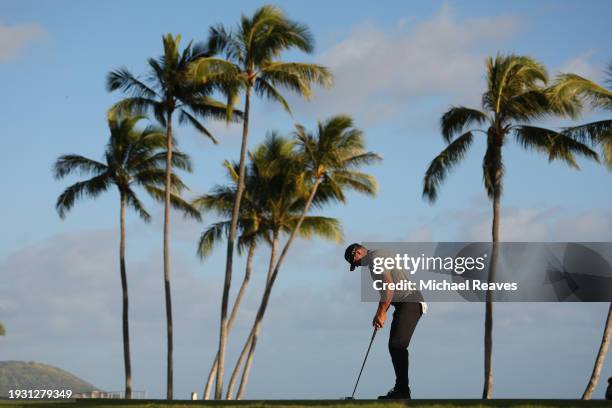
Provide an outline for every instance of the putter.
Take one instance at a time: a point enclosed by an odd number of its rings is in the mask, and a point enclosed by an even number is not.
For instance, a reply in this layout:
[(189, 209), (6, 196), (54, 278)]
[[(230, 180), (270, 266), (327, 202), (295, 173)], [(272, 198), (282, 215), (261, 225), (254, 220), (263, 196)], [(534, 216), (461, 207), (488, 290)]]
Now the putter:
[(373, 342), (378, 329), (378, 328), (375, 327), (368, 347), (365, 356), (364, 360), (359, 373), (354, 389), (351, 396), (350, 397), (346, 397), (343, 399), (348, 400), (353, 400), (362, 373)]

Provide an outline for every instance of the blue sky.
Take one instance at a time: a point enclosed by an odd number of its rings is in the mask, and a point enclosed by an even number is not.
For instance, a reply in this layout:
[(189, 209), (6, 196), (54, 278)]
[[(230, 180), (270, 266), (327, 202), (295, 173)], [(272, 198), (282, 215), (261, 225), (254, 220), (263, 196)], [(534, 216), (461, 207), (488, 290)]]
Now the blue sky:
[[(344, 225), (345, 243), (298, 242), (279, 279), (253, 369), (247, 397), (339, 397), (349, 391), (365, 342), (374, 305), (359, 303), (359, 290), (337, 297), (339, 285), (350, 280), (341, 256), (346, 242), (384, 240), (488, 240), (490, 207), (483, 191), (480, 165), (485, 141), (480, 140), (443, 185), (438, 202), (432, 206), (420, 199), (422, 177), (429, 162), (444, 146), (438, 131), (439, 115), (452, 104), (478, 105), (483, 84), (484, 58), (497, 52), (528, 54), (543, 62), (552, 74), (570, 70), (601, 81), (609, 55), (611, 3), (605, 1), (469, 2), (347, 2), (278, 2), (289, 16), (309, 25), (318, 43), (312, 56), (288, 52), (286, 59), (313, 61), (329, 66), (337, 77), (334, 89), (317, 91), (311, 103), (292, 98), (294, 117), (263, 100), (254, 101), (250, 147), (262, 140), (269, 129), (289, 133), (295, 121), (312, 129), (317, 120), (339, 113), (350, 113), (366, 134), (368, 148), (383, 155), (384, 162), (370, 169), (381, 184), (376, 200), (351, 194), (347, 205), (325, 209), (325, 214), (338, 217)], [(36, 360), (58, 365), (106, 389), (121, 389), (122, 379), (117, 253), (118, 199), (113, 191), (95, 201), (80, 202), (63, 222), (54, 211), (55, 199), (72, 179), (56, 182), (49, 169), (57, 156), (72, 152), (99, 159), (107, 137), (105, 110), (121, 96), (104, 91), (106, 72), (124, 65), (137, 74), (144, 73), (147, 58), (160, 54), (162, 33), (181, 33), (184, 42), (205, 39), (208, 27), (213, 23), (235, 24), (241, 12), (249, 14), (263, 2), (208, 3), (199, 1), (163, 2), (4, 1), (0, 7), (0, 131), (5, 141), (0, 180), (7, 194), (1, 204), (4, 234), (0, 238), (0, 320), (6, 324), (9, 336), (2, 340), (3, 359)], [(606, 308), (604, 304), (500, 304), (495, 353), (496, 397), (577, 397), (584, 388), (599, 340)], [(580, 160), (581, 172), (519, 148), (511, 140), (505, 150), (506, 177), (502, 208), (502, 237), (507, 240), (611, 240), (611, 172), (595, 164)], [(200, 225), (174, 217), (172, 252), (177, 325), (176, 397), (200, 390), (214, 353), (223, 250), (202, 264), (195, 257), (195, 241), (210, 218)], [(413, 364), (411, 370), (416, 397), (479, 397), (481, 369), (482, 304), (435, 305), (420, 324), (411, 349)], [(161, 264), (161, 207), (145, 199), (156, 219), (148, 226), (128, 214), (128, 271), (133, 297), (134, 387), (162, 397), (164, 390), (164, 351)], [(217, 122), (208, 124), (222, 142), (216, 147), (187, 127), (177, 130), (181, 148), (193, 156), (195, 172), (184, 177), (195, 196), (223, 181), (222, 159), (237, 158), (240, 130)], [(385, 391), (392, 382), (384, 341), (379, 339), (361, 391), (365, 397)], [(231, 351), (240, 347), (261, 291), (259, 282), (249, 292), (243, 316), (232, 338)], [(286, 361), (294, 362), (296, 381), (286, 382)], [(601, 117), (603, 112), (585, 112), (584, 121)], [(544, 123), (557, 128), (570, 122), (552, 119)], [(262, 270), (267, 256), (264, 250), (256, 258)], [(612, 366), (607, 363), (604, 378), (612, 374)], [(240, 262), (234, 276), (241, 276)]]

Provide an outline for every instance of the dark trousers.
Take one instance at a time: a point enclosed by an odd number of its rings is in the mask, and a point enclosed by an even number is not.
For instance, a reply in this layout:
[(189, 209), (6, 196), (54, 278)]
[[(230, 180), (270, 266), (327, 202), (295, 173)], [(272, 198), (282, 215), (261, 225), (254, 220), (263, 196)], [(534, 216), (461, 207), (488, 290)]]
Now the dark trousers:
[(408, 347), (412, 336), (418, 322), (422, 314), (422, 307), (420, 303), (416, 302), (398, 302), (393, 304), (394, 308), (393, 317), (391, 325), (388, 346), (394, 368), (396, 379), (395, 388), (402, 390), (409, 391), (408, 366)]

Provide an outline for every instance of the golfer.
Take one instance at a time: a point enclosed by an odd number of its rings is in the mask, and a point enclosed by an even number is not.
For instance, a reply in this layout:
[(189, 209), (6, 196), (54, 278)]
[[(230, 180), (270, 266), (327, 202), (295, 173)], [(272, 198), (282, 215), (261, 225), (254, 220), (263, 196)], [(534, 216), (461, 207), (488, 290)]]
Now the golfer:
[[(387, 394), (377, 397), (381, 399), (411, 399), (408, 374), (408, 347), (413, 333), (420, 318), (426, 311), (427, 306), (420, 291), (412, 291), (386, 290), (380, 291), (381, 299), (372, 323), (375, 328), (382, 328), (385, 322), (387, 311), (390, 305), (394, 306), (393, 318), (391, 325), (388, 347), (395, 373), (395, 385)], [(380, 250), (370, 250), (359, 244), (355, 243), (348, 246), (345, 251), (345, 260), (349, 262), (351, 272), (358, 266), (368, 266), (372, 279), (390, 283), (398, 283), (403, 279), (407, 279), (403, 271), (396, 269), (387, 269), (381, 274), (373, 274), (373, 259), (380, 257), (387, 257), (392, 256)]]

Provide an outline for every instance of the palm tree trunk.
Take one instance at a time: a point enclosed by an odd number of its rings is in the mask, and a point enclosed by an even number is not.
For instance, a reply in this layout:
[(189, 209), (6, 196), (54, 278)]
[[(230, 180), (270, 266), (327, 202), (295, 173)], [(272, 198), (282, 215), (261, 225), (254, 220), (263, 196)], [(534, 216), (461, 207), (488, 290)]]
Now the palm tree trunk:
[(252, 328), (249, 334), (233, 370), (228, 384), (228, 388), (226, 394), (226, 399), (229, 400), (233, 399), (232, 395), (237, 381), (238, 375), (243, 364), (250, 350), (251, 344), (253, 339), (253, 335), (255, 328)]
[(237, 400), (241, 400), (243, 398), (246, 387), (249, 377), (255, 350), (259, 334), (260, 328), (258, 327), (251, 341), (250, 345), (249, 352), (245, 365), (238, 390), (236, 398)]
[[(245, 365), (243, 377), (239, 388), (244, 392), (248, 380), (248, 376), (253, 359), (257, 340), (261, 326), (262, 321), (268, 304), (273, 285), (277, 277), (281, 266), (292, 243), (299, 232), (302, 223), (308, 212), (322, 179), (318, 178), (315, 182), (312, 188), (301, 215), (294, 229), (291, 233), (281, 252), (273, 272), (268, 281), (255, 321), (251, 336), (251, 344), (249, 347), (249, 357)], [(243, 395), (239, 393), (236, 399), (241, 399)]]
[(131, 399), (132, 385), (130, 350), (129, 329), (128, 314), (128, 291), (126, 270), (125, 261), (126, 217), (126, 212), (127, 200), (125, 195), (121, 192), (120, 223), (120, 269), (122, 292), (122, 317), (123, 339), (124, 362), (125, 374), (125, 399)]
[(165, 178), (164, 222), (163, 235), (163, 251), (164, 273), (165, 302), (166, 308), (167, 330), (167, 399), (172, 401), (173, 397), (173, 338), (172, 309), (170, 285), (169, 245), (170, 205), (170, 193), (172, 166), (172, 112), (168, 110), (167, 117), (167, 144)]
[[(237, 381), (238, 375), (249, 350), (250, 350), (255, 328), (254, 327), (251, 331), (235, 365), (230, 378), (226, 395), (226, 399), (232, 399), (232, 395)], [(276, 253), (278, 245), (279, 235), (279, 231), (273, 231), (273, 239), (271, 249), (269, 264), (266, 280), (266, 288), (268, 284), (273, 271), (276, 258)]]
[(604, 362), (609, 346), (612, 333), (612, 302), (611, 304), (608, 313), (600, 346), (589, 382), (582, 396), (583, 400), (590, 400), (594, 390), (596, 388), (599, 381)]
[[(255, 244), (254, 242), (250, 244), (247, 256), (245, 275), (233, 305), (228, 323), (227, 334), (229, 334), (237, 316), (237, 314), (242, 298), (250, 280), (255, 249)], [(208, 400), (211, 392), (213, 380), (217, 371), (218, 357), (218, 351), (208, 376), (207, 382), (203, 394), (203, 399)]]
[(238, 184), (232, 214), (230, 229), (228, 236), (225, 276), (222, 298), (221, 310), (217, 373), (216, 378), (215, 399), (221, 399), (223, 390), (223, 378), (225, 358), (225, 348), (227, 340), (227, 314), (229, 294), (231, 286), (231, 282), (233, 262), (233, 251), (241, 200), (245, 186), (245, 162), (247, 146), (250, 103), (250, 87), (247, 87), (245, 94), (245, 106), (243, 116), (243, 132), (240, 156)]
[[(492, 351), (493, 347), (493, 292), (487, 289), (485, 308), (485, 322), (484, 345), (484, 383), (482, 399), (492, 399), (493, 391)], [(495, 281), (495, 274), (499, 250), (498, 246), (499, 240), (500, 202), (501, 191), (500, 186), (501, 171), (500, 170), (495, 173), (495, 182), (493, 202), (492, 240), (493, 244), (491, 259), (489, 266), (488, 281), (490, 283)]]

